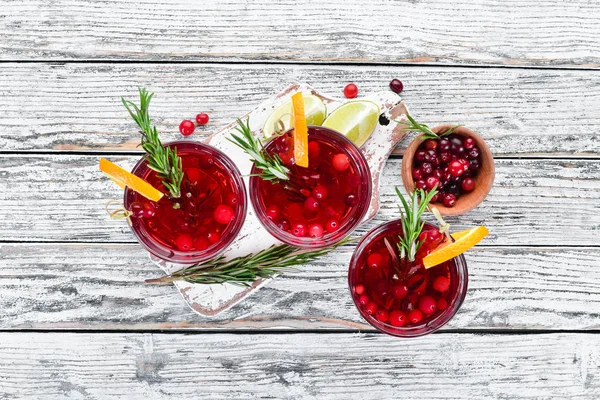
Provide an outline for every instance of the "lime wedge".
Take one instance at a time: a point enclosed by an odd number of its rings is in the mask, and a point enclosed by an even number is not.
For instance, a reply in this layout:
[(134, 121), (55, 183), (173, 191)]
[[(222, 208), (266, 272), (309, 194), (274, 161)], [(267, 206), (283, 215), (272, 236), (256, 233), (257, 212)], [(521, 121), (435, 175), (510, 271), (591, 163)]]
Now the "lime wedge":
[(323, 126), (337, 131), (343, 134), (355, 143), (359, 147), (363, 145), (370, 136), (377, 125), (380, 113), (378, 105), (370, 101), (364, 100), (347, 102), (334, 110), (326, 119), (323, 123)]
[[(280, 106), (271, 113), (267, 119), (263, 127), (263, 135), (268, 139), (282, 127), (278, 124), (279, 119), (284, 125), (283, 130), (286, 131), (292, 127), (292, 122), (293, 109), (291, 100)], [(326, 106), (317, 96), (311, 95), (305, 95), (303, 97), (306, 120), (308, 125), (321, 125), (325, 119), (326, 115)]]

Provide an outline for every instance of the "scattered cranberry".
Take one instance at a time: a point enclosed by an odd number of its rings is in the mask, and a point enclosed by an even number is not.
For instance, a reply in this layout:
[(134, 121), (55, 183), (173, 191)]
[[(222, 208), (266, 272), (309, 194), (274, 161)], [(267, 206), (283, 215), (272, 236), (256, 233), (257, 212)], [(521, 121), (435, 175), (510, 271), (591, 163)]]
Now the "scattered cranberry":
[(295, 223), (292, 227), (292, 233), (293, 235), (298, 237), (302, 237), (306, 236), (306, 226), (302, 223)]
[(376, 312), (375, 316), (377, 320), (383, 323), (386, 323), (388, 320), (389, 316), (388, 312), (382, 309), (380, 309)]
[(196, 115), (196, 121), (198, 125), (206, 125), (209, 121), (209, 115), (205, 113), (201, 113)]
[(358, 88), (354, 83), (350, 83), (345, 86), (345, 87), (343, 91), (345, 97), (351, 99), (356, 98), (358, 94)]
[(219, 204), (214, 211), (213, 216), (216, 222), (224, 225), (229, 223), (233, 220), (235, 215), (233, 210), (230, 206), (223, 204)]
[(408, 321), (412, 324), (417, 324), (421, 322), (423, 315), (423, 313), (418, 309), (414, 309), (408, 313)]
[(322, 200), (326, 198), (328, 194), (328, 190), (325, 186), (318, 184), (312, 191), (312, 195), (318, 200)]
[(378, 268), (382, 266), (383, 264), (383, 257), (378, 253), (373, 253), (368, 256), (367, 261), (367, 265), (372, 268)]
[(369, 315), (373, 315), (377, 312), (378, 308), (377, 304), (375, 302), (371, 301), (366, 305), (365, 310)]
[(389, 316), (388, 321), (391, 325), (397, 327), (401, 327), (405, 325), (407, 319), (405, 314), (401, 311), (397, 310), (395, 310), (391, 312)]
[(357, 295), (361, 295), (363, 294), (365, 290), (365, 286), (361, 284), (355, 286), (355, 292)]
[(429, 296), (424, 296), (419, 299), (418, 307), (422, 312), (427, 315), (433, 314), (436, 310), (436, 301), (433, 297)]
[(350, 164), (350, 160), (346, 154), (341, 153), (335, 155), (332, 160), (332, 164), (334, 169), (341, 172), (344, 171), (349, 168)]
[(443, 198), (443, 202), (444, 206), (448, 207), (452, 207), (455, 205), (456, 201), (456, 195), (455, 195), (451, 193), (446, 193)]
[(309, 197), (305, 200), (304, 204), (304, 208), (309, 211), (314, 212), (319, 210), (319, 202), (313, 197)]
[(324, 233), (324, 229), (322, 225), (320, 224), (312, 224), (309, 228), (309, 236), (313, 238), (318, 238), (322, 237)]
[(360, 295), (359, 300), (359, 304), (363, 305), (361, 306), (365, 306), (370, 302), (370, 298), (366, 295), (362, 294), (364, 295)]
[(443, 298), (439, 298), (441, 299), (438, 299), (436, 305), (438, 310), (442, 311), (446, 309), (448, 306), (447, 300)]
[(435, 290), (442, 293), (448, 290), (450, 286), (450, 279), (444, 276), (439, 276), (433, 281), (433, 285), (432, 285)]
[(190, 120), (185, 120), (180, 123), (179, 128), (180, 132), (183, 136), (187, 136), (191, 135), (194, 131), (195, 127), (194, 123)]
[(339, 225), (338, 221), (336, 220), (331, 220), (329, 221), (328, 221), (325, 227), (326, 230), (331, 233), (331, 232), (335, 232), (338, 229)]
[(396, 79), (393, 79), (390, 83), (389, 85), (391, 90), (396, 93), (398, 94), (402, 92), (403, 90), (403, 84), (400, 80)]
[(466, 192), (470, 192), (474, 190), (475, 186), (475, 181), (471, 178), (465, 178), (462, 183), (461, 186), (462, 190)]
[(193, 245), (193, 238), (188, 234), (181, 234), (175, 239), (175, 244), (178, 249), (182, 251), (188, 251), (192, 249)]

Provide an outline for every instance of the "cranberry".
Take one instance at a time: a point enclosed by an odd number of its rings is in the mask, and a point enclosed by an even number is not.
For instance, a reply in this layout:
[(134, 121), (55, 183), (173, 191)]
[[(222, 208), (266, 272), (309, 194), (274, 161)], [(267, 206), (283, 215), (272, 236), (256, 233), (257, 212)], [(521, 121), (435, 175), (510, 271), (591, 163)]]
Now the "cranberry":
[(464, 145), (465, 149), (469, 150), (473, 148), (474, 148), (476, 142), (475, 141), (472, 137), (466, 137), (463, 142), (463, 147)]
[(357, 97), (358, 93), (358, 88), (354, 83), (350, 83), (345, 86), (345, 87), (343, 91), (345, 97), (351, 99)]
[(397, 285), (392, 288), (392, 293), (395, 299), (401, 300), (405, 298), (408, 292), (408, 289), (406, 285)]
[(143, 217), (146, 218), (152, 218), (155, 214), (156, 209), (154, 203), (148, 202), (144, 202), (143, 205)]
[(318, 200), (322, 200), (326, 198), (328, 194), (328, 190), (325, 186), (318, 184), (312, 191), (312, 195)]
[(445, 170), (442, 177), (440, 179), (441, 185), (444, 186), (449, 182), (451, 181), (452, 176), (449, 171)]
[(341, 172), (344, 171), (349, 168), (350, 164), (350, 160), (346, 154), (341, 153), (335, 155), (332, 160), (332, 164), (334, 169)]
[(436, 303), (437, 309), (441, 311), (445, 310), (448, 306), (447, 300), (443, 298), (439, 298)]
[(292, 233), (293, 235), (298, 237), (302, 237), (306, 236), (306, 226), (302, 223), (295, 223), (292, 228)]
[(455, 195), (451, 193), (446, 193), (443, 199), (443, 202), (446, 207), (452, 207), (455, 205), (456, 201), (456, 197)]
[(449, 279), (445, 276), (438, 276), (433, 282), (432, 286), (436, 291), (440, 292), (444, 292), (448, 290), (450, 286), (450, 279)]
[(398, 94), (402, 92), (403, 90), (403, 84), (401, 81), (397, 79), (393, 79), (389, 84), (391, 90), (396, 93)]
[(373, 315), (377, 312), (378, 308), (377, 304), (375, 302), (371, 301), (366, 305), (365, 310), (369, 315)]
[(430, 150), (435, 150), (438, 146), (438, 141), (434, 139), (427, 139), (426, 141), (425, 139), (424, 145), (425, 149)]
[(469, 162), (468, 160), (464, 158), (461, 158), (457, 160), (463, 167), (463, 172), (469, 169)]
[(446, 191), (458, 197), (460, 190), (459, 183), (457, 182), (453, 182), (449, 184), (448, 184), (446, 188)]
[(388, 312), (382, 309), (381, 309), (376, 312), (375, 316), (377, 320), (383, 323), (386, 323), (388, 320), (389, 316)]
[(238, 197), (235, 193), (231, 192), (228, 192), (224, 197), (224, 203), (232, 207), (236, 207), (238, 204)]
[(280, 211), (279, 207), (275, 205), (271, 205), (273, 206), (268, 207), (266, 211), (267, 218), (270, 220), (275, 221), (279, 215)]
[(193, 243), (195, 250), (199, 251), (203, 251), (207, 249), (210, 245), (210, 243), (207, 239), (203, 238), (198, 238), (194, 240)]
[(450, 163), (448, 168), (450, 173), (453, 177), (457, 177), (463, 174), (464, 170), (464, 166), (457, 160), (455, 160)]
[(411, 290), (415, 294), (420, 295), (424, 294), (426, 287), (428, 279), (427, 280), (427, 275), (419, 274), (414, 274), (407, 279), (407, 285), (410, 292)]
[(363, 294), (365, 290), (365, 286), (361, 284), (355, 286), (355, 292), (357, 295), (361, 295)]
[(424, 180), (419, 180), (415, 182), (415, 184), (416, 188), (420, 189), (424, 189), (426, 188), (426, 184)]
[(200, 157), (199, 162), (200, 167), (205, 170), (211, 169), (214, 165), (214, 160), (211, 156), (207, 155), (204, 155)]
[(213, 215), (215, 221), (221, 224), (228, 224), (233, 220), (235, 215), (233, 209), (229, 206), (224, 204), (220, 204), (215, 208)]
[(201, 113), (196, 115), (196, 121), (198, 125), (206, 125), (209, 121), (209, 115), (205, 113)]
[(424, 314), (428, 315), (433, 314), (436, 310), (436, 301), (433, 297), (429, 296), (424, 296), (419, 299), (418, 307)]
[(432, 165), (430, 163), (426, 162), (422, 164), (421, 168), (423, 172), (425, 175), (429, 175), (432, 173), (433, 169)]
[(439, 186), (440, 182), (441, 181), (437, 178), (433, 176), (431, 176), (427, 178), (426, 183), (426, 187), (431, 190)]
[(426, 154), (424, 150), (417, 150), (415, 154), (415, 158), (418, 162), (422, 162), (426, 160), (425, 159)]
[(142, 203), (137, 201), (130, 204), (130, 211), (132, 212), (132, 216), (136, 218), (142, 218), (144, 215), (144, 207)]
[(476, 147), (474, 147), (467, 152), (467, 158), (472, 159), (476, 159), (480, 154), (479, 149)]
[(208, 237), (209, 242), (213, 244), (217, 243), (220, 239), (221, 237), (220, 233), (216, 231), (211, 231), (213, 232), (209, 232), (207, 237)]
[(320, 147), (318, 142), (314, 141), (309, 141), (308, 146), (309, 158), (314, 159), (318, 158), (318, 157), (320, 153)]
[(281, 219), (277, 224), (278, 228), (284, 231), (290, 231), (291, 227), (290, 222), (286, 219)]
[(438, 156), (437, 155), (433, 157), (432, 157), (430, 162), (431, 164), (434, 168), (439, 166), (440, 164), (440, 160)]
[(432, 229), (428, 231), (427, 232), (427, 238), (428, 242), (432, 244), (433, 246), (437, 246), (444, 239), (444, 235), (437, 229)]
[(190, 168), (184, 171), (188, 179), (191, 183), (195, 183), (199, 181), (201, 177), (201, 175), (199, 169), (195, 168)]
[(437, 152), (436, 154), (435, 150), (427, 150), (425, 153), (425, 161), (426, 161), (430, 162), (433, 158), (437, 156)]
[(309, 226), (309, 236), (314, 238), (318, 238), (323, 236), (324, 232), (323, 226), (320, 224), (311, 224), (313, 225)]
[(304, 208), (307, 210), (312, 212), (320, 210), (319, 209), (319, 202), (313, 197), (309, 197), (305, 200), (304, 204)]
[(417, 309), (414, 309), (408, 313), (408, 321), (412, 324), (417, 324), (421, 322), (423, 315), (421, 311)]
[(373, 253), (368, 256), (367, 261), (367, 265), (372, 268), (378, 268), (382, 266), (383, 264), (383, 257), (378, 253)]
[(469, 192), (473, 191), (475, 187), (475, 183), (474, 179), (470, 178), (465, 178), (462, 183), (461, 186), (461, 187), (465, 192)]
[(370, 298), (366, 295), (360, 295), (359, 300), (359, 304), (363, 306), (365, 306), (370, 302)]
[(356, 174), (349, 174), (347, 178), (347, 183), (350, 188), (355, 188), (359, 186), (361, 182), (360, 177)]
[(441, 169), (437, 168), (432, 172), (432, 176), (438, 179), (438, 180), (442, 178), (443, 177), (443, 173)]
[(449, 152), (451, 149), (451, 143), (449, 139), (445, 138), (441, 138), (440, 140), (439, 138), (438, 150), (439, 148), (440, 152)]
[(188, 234), (181, 234), (175, 239), (175, 244), (178, 249), (182, 251), (188, 251), (192, 249), (193, 245), (193, 241), (192, 237)]
[(187, 136), (191, 135), (194, 131), (195, 127), (194, 123), (190, 120), (185, 120), (180, 123), (179, 128), (180, 132), (183, 136)]
[(412, 177), (416, 180), (418, 180), (423, 179), (424, 175), (423, 170), (420, 168), (414, 168), (412, 171)]
[(346, 204), (351, 207), (356, 206), (358, 203), (358, 198), (355, 194), (351, 193), (347, 195), (346, 194), (345, 199), (344, 198)]
[(431, 203), (435, 203), (439, 202), (442, 197), (440, 193), (441, 192), (437, 192), (437, 193), (433, 195), (431, 199)]
[(452, 159), (452, 155), (450, 152), (446, 151), (445, 151), (439, 154), (439, 160), (443, 163), (449, 163)]
[(480, 168), (480, 164), (479, 160), (475, 159), (471, 159), (469, 164), (469, 168), (471, 172), (476, 173)]
[(410, 293), (404, 300), (402, 304), (403, 308), (406, 312), (410, 312), (411, 311), (417, 307), (418, 298), (416, 294), (414, 293)]
[(391, 312), (389, 316), (388, 321), (391, 325), (397, 327), (401, 327), (405, 325), (406, 321), (406, 316), (403, 312), (398, 310), (395, 310)]
[(338, 229), (339, 225), (338, 221), (336, 220), (329, 220), (326, 224), (325, 228), (329, 233), (334, 232)]

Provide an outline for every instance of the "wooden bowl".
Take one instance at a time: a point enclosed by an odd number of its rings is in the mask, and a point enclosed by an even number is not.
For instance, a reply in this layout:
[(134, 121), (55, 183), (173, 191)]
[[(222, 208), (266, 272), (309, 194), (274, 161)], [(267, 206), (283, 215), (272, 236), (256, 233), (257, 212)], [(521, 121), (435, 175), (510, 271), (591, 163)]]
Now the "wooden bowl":
[[(472, 137), (480, 151), (480, 158), (481, 166), (477, 176), (473, 178), (476, 185), (474, 190), (469, 193), (463, 193), (457, 200), (454, 207), (446, 207), (441, 203), (432, 203), (443, 215), (451, 216), (464, 214), (478, 206), (485, 198), (492, 188), (495, 175), (495, 171), (493, 155), (484, 140), (477, 134), (471, 130), (465, 127), (459, 127), (452, 133), (464, 137)], [(421, 139), (422, 135), (419, 135), (410, 143), (405, 152), (403, 157), (401, 170), (404, 187), (409, 192), (413, 191), (415, 188), (412, 172), (413, 159), (419, 145), (423, 142)], [(442, 125), (431, 128), (435, 133), (444, 132), (454, 125)]]

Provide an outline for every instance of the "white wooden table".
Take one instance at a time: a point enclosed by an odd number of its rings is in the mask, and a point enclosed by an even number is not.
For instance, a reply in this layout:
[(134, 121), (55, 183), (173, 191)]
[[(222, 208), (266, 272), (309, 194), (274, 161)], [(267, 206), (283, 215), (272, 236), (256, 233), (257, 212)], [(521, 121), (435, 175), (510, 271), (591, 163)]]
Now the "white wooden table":
[[(315, 399), (600, 398), (600, 2), (589, 0), (492, 0), (317, 1), (166, 0), (162, 1), (0, 0), (0, 398), (248, 399), (253, 398)], [(176, 139), (178, 122), (206, 110), (212, 117), (205, 134), (219, 129), (292, 81), (306, 81), (323, 93), (339, 94), (346, 82), (355, 81), (363, 92), (383, 90), (394, 76), (405, 82), (404, 100), (418, 119), (429, 124), (462, 123), (485, 136), (497, 159), (497, 183), (484, 203), (471, 213), (451, 220), (457, 229), (484, 223), (492, 234), (467, 257), (471, 281), (466, 301), (457, 316), (440, 332), (415, 340), (394, 339), (375, 332), (356, 313), (346, 286), (347, 265), (352, 251), (350, 246), (280, 278), (229, 311), (211, 319), (194, 314), (172, 287), (144, 285), (143, 279), (160, 275), (124, 224), (109, 221), (104, 211), (105, 200), (118, 196), (115, 187), (96, 170), (99, 156), (108, 156), (129, 167), (139, 158), (138, 139), (118, 99), (143, 85), (158, 93), (152, 110), (167, 139)], [(397, 215), (393, 187), (400, 184), (401, 151), (408, 138), (389, 161), (383, 179), (382, 211), (361, 233)]]

